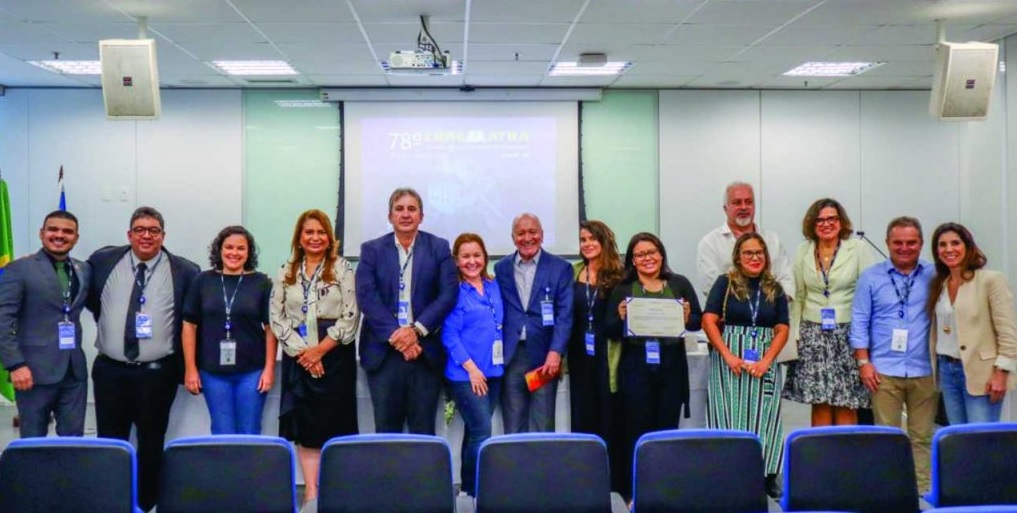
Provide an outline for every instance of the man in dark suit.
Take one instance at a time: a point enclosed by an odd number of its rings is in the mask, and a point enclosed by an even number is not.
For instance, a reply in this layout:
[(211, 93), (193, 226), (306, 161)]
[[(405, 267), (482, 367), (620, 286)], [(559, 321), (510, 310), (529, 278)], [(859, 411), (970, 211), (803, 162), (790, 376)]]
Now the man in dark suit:
[(356, 271), (356, 295), (364, 319), (359, 345), (361, 364), (367, 373), (377, 432), (402, 432), (405, 423), (411, 433), (434, 434), (438, 399), (446, 356), (437, 330), (456, 303), (458, 292), (457, 276), (448, 241), (419, 229), (423, 216), (422, 200), (415, 190), (401, 187), (392, 193), (389, 203), (389, 219), (394, 232), (362, 244), (360, 261)]
[[(557, 379), (561, 361), (565, 355), (572, 324), (573, 281), (572, 268), (565, 260), (542, 250), (543, 232), (540, 221), (534, 214), (524, 213), (513, 221), (512, 235), (517, 251), (501, 259), (495, 266), (496, 279), (502, 291), (504, 307), (504, 360), (507, 364), (504, 375), (501, 402), (505, 433), (554, 431)], [(534, 369), (549, 382), (532, 393), (528, 389), (524, 375)]]
[(85, 355), (83, 351), (80, 317), (89, 288), (89, 266), (69, 256), (79, 237), (77, 217), (67, 211), (54, 211), (47, 215), (39, 232), (42, 249), (34, 254), (17, 260), (7, 266), (0, 280), (0, 361), (9, 372), (15, 391), (20, 420), (20, 434), (22, 438), (47, 436), (50, 415), (55, 417), (57, 435), (62, 436), (83, 436), (88, 380)]
[(95, 360), (92, 373), (98, 436), (128, 440), (132, 425), (136, 427), (138, 448), (139, 504), (146, 511), (152, 508), (156, 501), (163, 448), (170, 410), (182, 378), (181, 315), (186, 289), (199, 272), (199, 267), (187, 259), (173, 255), (162, 247), (165, 235), (163, 216), (152, 207), (139, 207), (132, 215), (127, 235), (130, 245), (102, 248), (91, 255), (88, 261), (92, 268), (92, 279), (87, 308), (94, 314), (98, 328), (96, 345), (99, 353)]

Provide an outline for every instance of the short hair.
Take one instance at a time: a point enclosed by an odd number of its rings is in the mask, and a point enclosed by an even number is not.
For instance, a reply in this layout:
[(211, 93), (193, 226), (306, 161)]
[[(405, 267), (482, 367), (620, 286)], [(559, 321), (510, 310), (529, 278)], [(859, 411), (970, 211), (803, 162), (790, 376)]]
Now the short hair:
[(133, 227), (133, 223), (137, 220), (143, 218), (152, 218), (157, 220), (161, 229), (165, 230), (163, 217), (161, 213), (153, 207), (145, 206), (140, 206), (132, 214), (130, 219), (129, 228)]
[(55, 210), (46, 215), (43, 222), (43, 227), (45, 227), (46, 222), (51, 219), (62, 219), (69, 220), (75, 223), (76, 229), (79, 224), (77, 217), (70, 212), (65, 210)]
[(543, 231), (543, 227), (539, 217), (532, 213), (528, 212), (525, 212), (520, 214), (513, 219), (511, 229), (512, 233), (514, 233), (517, 224), (524, 219), (531, 219), (535, 221), (540, 229)]
[(853, 225), (843, 206), (837, 201), (831, 198), (822, 198), (817, 200), (810, 206), (805, 215), (802, 222), (802, 232), (805, 238), (814, 242), (818, 240), (816, 233), (816, 223), (820, 213), (825, 208), (834, 208), (840, 220), (840, 227), (839, 238), (846, 241), (853, 233)]
[(916, 229), (919, 232), (920, 240), (924, 241), (922, 227), (920, 221), (916, 218), (908, 216), (899, 216), (894, 218), (888, 223), (886, 231), (886, 239), (890, 239), (890, 232), (895, 228), (911, 227)]
[(243, 235), (246, 239), (248, 250), (248, 258), (244, 265), (244, 271), (254, 271), (257, 267), (258, 263), (257, 261), (258, 253), (253, 234), (251, 234), (244, 226), (235, 225), (228, 226), (221, 230), (213, 240), (209, 247), (209, 261), (211, 266), (214, 270), (221, 271), (224, 267), (222, 256), (222, 246), (226, 239), (233, 235)]
[[(458, 252), (462, 245), (469, 243), (478, 243), (484, 256), (484, 261), (485, 265), (481, 272), (482, 278), (489, 280), (492, 278), (487, 269), (490, 261), (486, 246), (481, 236), (477, 234), (467, 232), (459, 235), (454, 241), (452, 254), (454, 259), (458, 259)], [(457, 271), (459, 279), (463, 280), (462, 272), (458, 268), (458, 261), (457, 264)]]
[(408, 187), (402, 187), (394, 190), (390, 196), (388, 213), (391, 213), (397, 200), (405, 196), (411, 196), (416, 199), (421, 212), (423, 212), (424, 208), (422, 199), (419, 193), (415, 189)]
[(754, 189), (752, 185), (746, 182), (742, 181), (733, 181), (728, 184), (725, 188), (724, 192), (723, 203), (726, 206), (728, 202), (730, 191), (736, 188), (747, 187), (752, 191), (754, 198)]

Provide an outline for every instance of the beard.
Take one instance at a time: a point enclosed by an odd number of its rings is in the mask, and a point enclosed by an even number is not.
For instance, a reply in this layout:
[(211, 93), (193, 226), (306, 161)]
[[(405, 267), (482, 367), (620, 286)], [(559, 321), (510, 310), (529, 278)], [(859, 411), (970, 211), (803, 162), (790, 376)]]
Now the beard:
[(753, 218), (749, 216), (744, 217), (736, 217), (735, 221), (738, 226), (744, 228), (750, 226), (753, 222)]

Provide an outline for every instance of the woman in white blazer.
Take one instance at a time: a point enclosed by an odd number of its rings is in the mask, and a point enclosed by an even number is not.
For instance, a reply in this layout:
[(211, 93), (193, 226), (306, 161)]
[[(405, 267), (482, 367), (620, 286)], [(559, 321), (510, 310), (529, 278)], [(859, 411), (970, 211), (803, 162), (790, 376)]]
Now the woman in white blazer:
[(1005, 277), (1001, 272), (983, 269), (987, 260), (968, 229), (958, 223), (946, 223), (936, 228), (932, 238), (932, 246), (937, 274), (932, 281), (927, 309), (933, 322), (930, 339), (932, 363), (951, 425), (973, 422), (995, 422), (999, 421), (1003, 397), (1015, 384), (1013, 375), (1017, 368), (1017, 322), (1014, 311), (1014, 301)]

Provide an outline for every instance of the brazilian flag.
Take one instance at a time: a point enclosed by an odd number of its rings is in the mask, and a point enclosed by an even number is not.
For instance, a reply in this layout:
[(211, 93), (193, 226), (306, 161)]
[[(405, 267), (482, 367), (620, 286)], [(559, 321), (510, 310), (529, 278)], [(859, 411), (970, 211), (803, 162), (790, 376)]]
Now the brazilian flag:
[[(0, 179), (0, 275), (2, 275), (4, 267), (14, 259), (13, 240), (11, 225), (11, 216), (9, 196), (6, 182)], [(0, 367), (0, 395), (8, 399), (9, 401), (14, 402), (14, 390), (7, 371)]]

